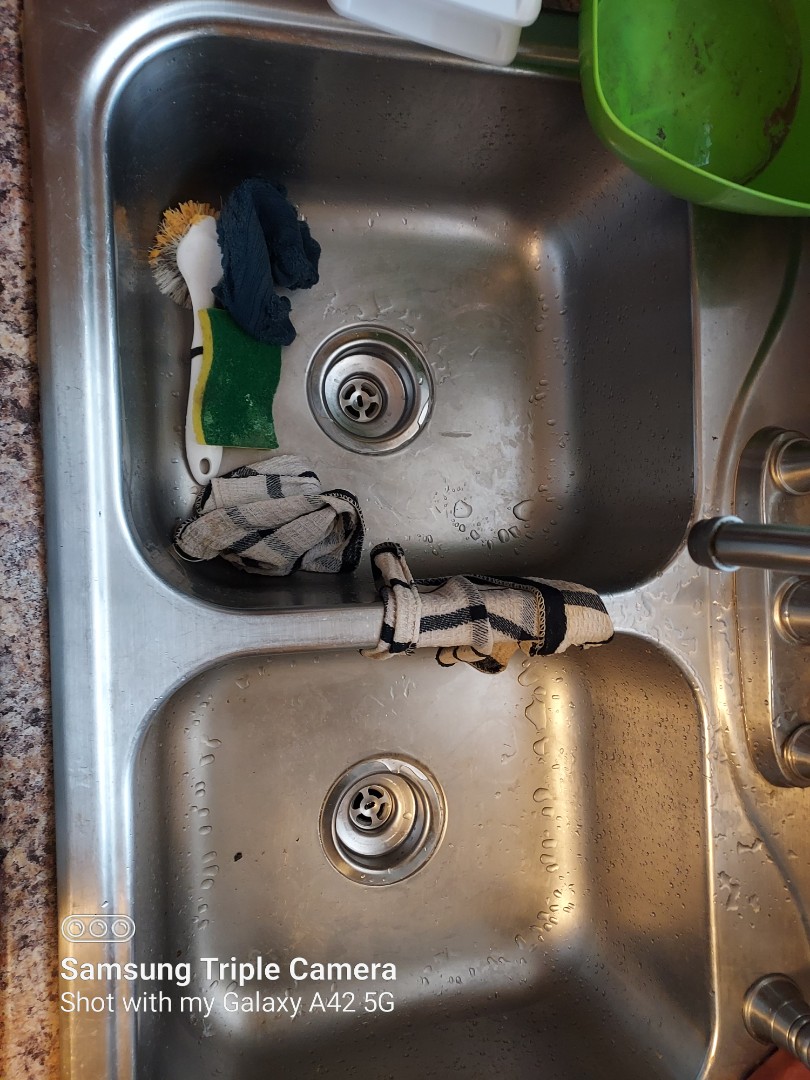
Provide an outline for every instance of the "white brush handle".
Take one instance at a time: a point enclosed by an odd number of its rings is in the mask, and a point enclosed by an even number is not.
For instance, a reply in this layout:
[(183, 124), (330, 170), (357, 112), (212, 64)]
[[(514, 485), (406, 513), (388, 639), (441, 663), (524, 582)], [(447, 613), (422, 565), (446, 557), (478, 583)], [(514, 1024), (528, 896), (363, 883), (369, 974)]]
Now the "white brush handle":
[[(199, 311), (212, 307), (214, 303), (213, 289), (222, 278), (221, 256), (217, 236), (215, 218), (206, 217), (191, 226), (177, 247), (177, 267), (187, 285), (194, 317), (194, 327), (191, 348), (192, 353), (203, 345), (203, 337)], [(202, 366), (202, 354), (192, 355), (185, 425), (185, 439), (187, 463), (196, 483), (204, 484), (217, 475), (221, 467), (223, 454), (222, 446), (202, 444), (197, 441), (193, 423), (193, 401)]]

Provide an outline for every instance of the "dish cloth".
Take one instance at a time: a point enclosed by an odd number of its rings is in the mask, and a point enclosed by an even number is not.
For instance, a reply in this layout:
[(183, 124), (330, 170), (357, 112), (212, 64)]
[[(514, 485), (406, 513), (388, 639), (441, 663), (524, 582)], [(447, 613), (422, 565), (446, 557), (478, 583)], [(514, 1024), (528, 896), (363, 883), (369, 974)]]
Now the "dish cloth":
[(226, 310), (213, 308), (200, 310), (198, 314), (203, 337), (201, 369), (192, 398), (192, 421), (197, 442), (204, 445), (274, 449), (278, 447), (272, 412), (273, 402), (280, 378), (281, 362), (281, 347), (260, 343), (241, 329)]
[(286, 289), (309, 288), (317, 283), (320, 246), (312, 237), (307, 222), (299, 218), (296, 208), (287, 200), (287, 190), (280, 184), (256, 178), (243, 181), (225, 201), (217, 222), (217, 232), (222, 258), (223, 278), (212, 292), (244, 331), (261, 342), (272, 345), (289, 345), (297, 335), (289, 316), (291, 306), (289, 298), (276, 295), (275, 285)]
[(566, 582), (533, 578), (502, 578), (482, 576), (413, 579), (400, 545), (384, 542), (370, 552), (374, 578), (385, 608), (380, 639), (373, 649), (361, 650), (365, 656), (378, 660), (424, 647), (436, 648), (439, 665), (448, 667), (462, 661), (485, 673), (498, 675), (518, 648), (530, 656), (560, 653), (573, 645), (583, 647), (602, 644), (613, 637), (613, 624), (599, 595), (589, 588)]
[(322, 491), (318, 476), (298, 457), (282, 455), (239, 468), (211, 481), (201, 492), (196, 504), (194, 518), (179, 525), (173, 541), (181, 556), (194, 561), (209, 560), (219, 556), (249, 573), (277, 576), (288, 575), (299, 569), (323, 573), (341, 573), (354, 570), (358, 564), (364, 539), (363, 519), (355, 496), (344, 490)]

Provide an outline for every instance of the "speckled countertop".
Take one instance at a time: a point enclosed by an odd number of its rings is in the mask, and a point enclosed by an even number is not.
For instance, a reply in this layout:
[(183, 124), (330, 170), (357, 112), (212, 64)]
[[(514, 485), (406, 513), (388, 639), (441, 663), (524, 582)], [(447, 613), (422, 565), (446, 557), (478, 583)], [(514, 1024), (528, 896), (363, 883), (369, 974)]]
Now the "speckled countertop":
[(48, 682), (47, 622), (42, 521), (42, 482), (35, 341), (35, 304), (28, 161), (19, 34), (21, 0), (0, 0), (0, 297), (0, 550), (3, 564), (2, 581), (0, 680), (3, 690), (0, 731), (0, 1075), (8, 1080), (54, 1077), (57, 1070), (54, 850), (51, 784), (51, 739)]
[[(19, 28), (23, 0), (0, 0), (0, 351), (0, 547), (2, 566), (0, 677), (3, 693), (0, 715), (0, 1076), (6, 1080), (52, 1080), (58, 1073), (56, 990), (56, 915), (50, 711), (48, 685), (47, 612), (44, 569), (42, 468), (39, 435), (35, 300), (27, 142)], [(576, 11), (580, 0), (547, 0), (546, 6)]]

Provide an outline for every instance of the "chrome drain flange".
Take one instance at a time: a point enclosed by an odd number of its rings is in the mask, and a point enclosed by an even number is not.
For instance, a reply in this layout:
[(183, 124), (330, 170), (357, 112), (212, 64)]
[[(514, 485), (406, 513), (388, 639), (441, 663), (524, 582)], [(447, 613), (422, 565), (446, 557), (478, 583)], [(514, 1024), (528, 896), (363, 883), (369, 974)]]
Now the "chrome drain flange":
[(385, 453), (400, 448), (412, 440), (427, 423), (432, 405), (432, 381), (426, 360), (414, 342), (395, 331), (375, 324), (359, 324), (341, 330), (327, 338), (316, 351), (310, 363), (307, 376), (307, 391), (310, 407), (317, 422), (327, 435), (341, 446), (364, 454)]
[(327, 858), (338, 871), (351, 880), (368, 885), (388, 885), (408, 877), (425, 864), (438, 847), (445, 829), (446, 807), (443, 795), (435, 779), (424, 767), (409, 759), (385, 756), (359, 762), (346, 771), (331, 787), (321, 810), (321, 841)]

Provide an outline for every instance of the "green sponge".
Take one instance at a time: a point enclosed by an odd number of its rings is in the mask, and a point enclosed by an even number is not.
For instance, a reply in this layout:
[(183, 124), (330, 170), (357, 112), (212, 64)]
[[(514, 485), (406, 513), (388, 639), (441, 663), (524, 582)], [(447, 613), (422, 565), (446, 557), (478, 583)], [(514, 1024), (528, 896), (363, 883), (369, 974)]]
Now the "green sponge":
[(278, 445), (272, 413), (272, 405), (280, 377), (281, 351), (279, 346), (260, 343), (240, 328), (227, 311), (209, 307), (198, 312), (203, 334), (201, 371), (194, 391), (192, 404), (194, 432), (198, 442), (206, 445), (276, 449)]

